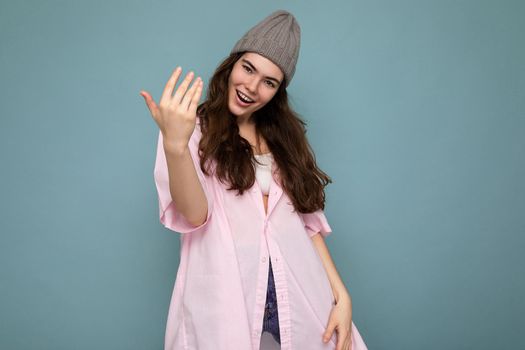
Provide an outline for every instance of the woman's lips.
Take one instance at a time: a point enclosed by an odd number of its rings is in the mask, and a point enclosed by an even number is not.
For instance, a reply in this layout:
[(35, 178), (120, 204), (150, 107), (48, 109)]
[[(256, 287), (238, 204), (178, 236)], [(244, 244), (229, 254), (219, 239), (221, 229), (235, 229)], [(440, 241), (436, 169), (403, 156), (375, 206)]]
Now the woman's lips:
[(246, 107), (254, 103), (255, 102), (248, 103), (244, 102), (240, 99), (238, 91), (236, 89), (236, 100), (238, 104), (244, 107)]

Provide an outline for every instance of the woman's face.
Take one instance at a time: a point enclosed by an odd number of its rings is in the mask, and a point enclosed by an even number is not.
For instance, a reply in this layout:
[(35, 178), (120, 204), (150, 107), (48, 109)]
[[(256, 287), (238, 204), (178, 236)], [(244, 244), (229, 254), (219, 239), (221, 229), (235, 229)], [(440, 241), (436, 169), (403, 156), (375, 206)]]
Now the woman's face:
[[(246, 52), (235, 64), (230, 75), (228, 85), (228, 105), (231, 113), (245, 120), (249, 118), (251, 114), (261, 108), (273, 98), (283, 80), (284, 75), (280, 68), (270, 60), (263, 56), (252, 52)], [(250, 100), (250, 102), (242, 100)]]

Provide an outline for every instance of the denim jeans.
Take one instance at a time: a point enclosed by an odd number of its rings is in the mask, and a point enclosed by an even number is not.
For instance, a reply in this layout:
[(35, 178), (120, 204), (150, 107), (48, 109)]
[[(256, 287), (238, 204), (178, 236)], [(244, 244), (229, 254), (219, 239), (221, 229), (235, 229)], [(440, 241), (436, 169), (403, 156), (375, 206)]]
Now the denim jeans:
[(269, 259), (269, 272), (266, 302), (264, 317), (263, 322), (263, 332), (265, 331), (270, 333), (276, 341), (280, 344), (280, 336), (278, 315), (277, 302), (274, 280), (271, 262), (271, 259)]

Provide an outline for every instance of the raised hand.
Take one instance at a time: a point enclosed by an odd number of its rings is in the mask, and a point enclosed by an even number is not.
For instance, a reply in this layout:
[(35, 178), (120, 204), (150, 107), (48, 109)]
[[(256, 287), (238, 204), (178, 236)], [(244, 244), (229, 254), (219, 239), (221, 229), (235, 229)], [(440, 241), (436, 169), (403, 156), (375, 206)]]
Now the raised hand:
[(194, 130), (196, 121), (196, 110), (202, 93), (203, 83), (199, 76), (187, 90), (195, 74), (191, 71), (188, 73), (173, 95), (173, 91), (182, 71), (181, 67), (177, 67), (167, 82), (158, 106), (149, 93), (145, 91), (141, 91), (139, 95), (143, 96), (153, 118), (163, 135), (164, 142), (176, 146), (186, 146)]

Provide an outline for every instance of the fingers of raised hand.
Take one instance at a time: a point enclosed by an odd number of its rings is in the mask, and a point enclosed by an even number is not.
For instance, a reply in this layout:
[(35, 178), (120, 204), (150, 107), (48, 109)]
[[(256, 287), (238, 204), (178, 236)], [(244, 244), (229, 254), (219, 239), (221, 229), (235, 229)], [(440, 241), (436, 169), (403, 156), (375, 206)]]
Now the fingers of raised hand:
[(193, 97), (190, 107), (190, 111), (194, 114), (196, 114), (196, 112), (202, 93), (204, 85), (204, 83), (201, 79), (197, 88), (197, 89)]
[(180, 66), (176, 68), (175, 68), (172, 74), (168, 80), (165, 87), (164, 91), (163, 91), (161, 99), (159, 103), (161, 105), (166, 105), (170, 103), (174, 88), (179, 78), (182, 71), (181, 67)]
[(193, 110), (194, 106), (196, 109), (196, 105), (199, 101), (202, 90), (202, 81), (200, 77), (198, 77), (193, 83), (191, 87), (186, 94), (183, 99), (181, 103), (181, 104), (185, 109), (189, 110)]
[(194, 75), (193, 71), (190, 71), (177, 89), (174, 96), (172, 100), (174, 104), (178, 105), (182, 103), (182, 100), (187, 91), (189, 85), (192, 80)]

